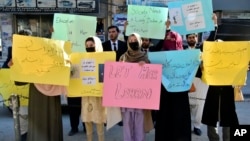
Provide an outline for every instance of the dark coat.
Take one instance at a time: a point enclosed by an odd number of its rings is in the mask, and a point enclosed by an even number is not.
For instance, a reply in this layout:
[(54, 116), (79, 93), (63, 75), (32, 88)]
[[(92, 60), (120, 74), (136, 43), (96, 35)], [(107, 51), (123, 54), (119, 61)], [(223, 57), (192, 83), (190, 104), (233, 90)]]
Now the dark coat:
[[(118, 50), (116, 52), (116, 61), (119, 61), (120, 56), (126, 52), (127, 50), (127, 44), (125, 42), (118, 40), (118, 44), (117, 47), (118, 45)], [(103, 48), (103, 51), (112, 51), (112, 46), (110, 40), (106, 41), (102, 44)]]
[[(216, 127), (217, 122), (220, 122), (220, 126), (227, 127), (234, 126), (239, 124), (238, 119), (236, 112), (235, 106), (234, 95), (234, 90), (232, 86), (209, 86), (208, 93), (207, 91), (207, 96), (205, 102), (202, 118), (202, 123), (211, 126)], [(220, 120), (219, 118), (220, 116)]]
[(168, 92), (162, 84), (161, 86), (160, 107), (160, 108), (159, 112), (158, 110), (156, 116), (155, 137), (155, 141), (167, 141), (165, 140), (174, 141), (191, 141), (191, 120), (190, 109), (189, 104), (188, 91), (180, 92)]

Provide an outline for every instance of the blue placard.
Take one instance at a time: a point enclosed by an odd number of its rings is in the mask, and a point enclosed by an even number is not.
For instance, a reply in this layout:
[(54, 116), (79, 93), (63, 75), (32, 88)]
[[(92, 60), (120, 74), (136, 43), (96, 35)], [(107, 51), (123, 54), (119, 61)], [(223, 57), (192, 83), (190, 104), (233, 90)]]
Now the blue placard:
[(210, 31), (214, 30), (214, 24), (212, 18), (213, 11), (212, 4), (212, 0), (186, 0), (184, 1), (180, 1), (172, 2), (168, 3), (169, 12), (169, 16), (171, 23), (171, 30), (175, 31), (182, 35), (184, 35), (192, 33), (197, 33), (206, 31)]
[(162, 78), (162, 83), (166, 89), (170, 92), (175, 92), (188, 91), (190, 88), (200, 63), (200, 50), (198, 49), (193, 50), (170, 51), (152, 52), (149, 52), (149, 58), (151, 63), (157, 64), (161, 64), (163, 65)]

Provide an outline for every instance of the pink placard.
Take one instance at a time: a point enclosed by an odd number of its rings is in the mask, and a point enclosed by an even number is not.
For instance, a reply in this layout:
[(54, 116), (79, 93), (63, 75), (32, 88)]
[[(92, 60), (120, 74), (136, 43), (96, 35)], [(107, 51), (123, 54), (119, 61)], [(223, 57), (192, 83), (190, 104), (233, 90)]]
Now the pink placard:
[(145, 109), (154, 109), (159, 110), (160, 94), (160, 90), (162, 71), (162, 65), (156, 64), (146, 64), (141, 66), (137, 63), (112, 62), (106, 62), (104, 69), (104, 80), (103, 87), (104, 85), (103, 102), (103, 106), (120, 107), (134, 108)]

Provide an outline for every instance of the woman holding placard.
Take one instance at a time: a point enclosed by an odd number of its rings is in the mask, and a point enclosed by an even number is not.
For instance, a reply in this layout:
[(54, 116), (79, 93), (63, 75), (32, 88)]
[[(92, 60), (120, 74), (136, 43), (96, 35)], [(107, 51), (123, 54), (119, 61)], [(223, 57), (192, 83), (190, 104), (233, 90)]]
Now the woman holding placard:
[[(87, 97), (82, 97), (82, 112), (81, 116), (82, 120), (85, 124), (87, 137), (87, 141), (93, 141), (93, 123), (95, 123), (97, 128), (98, 140), (100, 141), (104, 141), (104, 123), (106, 123), (106, 108), (102, 106), (102, 98), (100, 97), (95, 97), (85, 96)], [(86, 51), (90, 53), (91, 52), (103, 52), (103, 49), (101, 41), (98, 37), (93, 36), (86, 39), (85, 42)]]
[[(153, 127), (153, 124), (150, 112), (149, 110), (140, 109), (132, 108), (121, 108), (123, 123), (123, 131), (124, 141), (144, 141), (145, 139), (145, 132), (149, 132)], [(150, 63), (149, 58), (148, 60), (147, 52), (142, 51), (141, 49), (142, 41), (140, 35), (136, 33), (132, 33), (128, 38), (127, 44), (128, 46), (128, 50), (120, 57), (120, 61), (124, 62), (137, 63), (142, 64), (146, 63)]]

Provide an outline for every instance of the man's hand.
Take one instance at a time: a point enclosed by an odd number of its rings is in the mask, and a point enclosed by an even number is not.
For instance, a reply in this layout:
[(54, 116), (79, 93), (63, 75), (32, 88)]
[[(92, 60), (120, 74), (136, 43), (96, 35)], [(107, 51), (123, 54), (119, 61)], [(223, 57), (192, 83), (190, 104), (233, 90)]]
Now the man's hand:
[(170, 29), (171, 22), (168, 18), (166, 22), (165, 21), (166, 29)]
[(125, 21), (124, 26), (124, 33), (126, 30), (126, 28), (128, 24), (128, 21)]
[(214, 13), (213, 12), (212, 19), (213, 20), (215, 25), (217, 25), (217, 15)]

